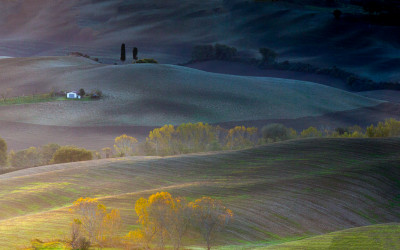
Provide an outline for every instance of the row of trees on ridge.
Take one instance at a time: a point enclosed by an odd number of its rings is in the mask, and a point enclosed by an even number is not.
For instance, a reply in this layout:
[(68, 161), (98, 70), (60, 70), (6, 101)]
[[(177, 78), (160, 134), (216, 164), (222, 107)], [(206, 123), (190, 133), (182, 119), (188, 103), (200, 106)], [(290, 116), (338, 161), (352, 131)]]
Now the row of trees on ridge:
[(12, 167), (17, 169), (44, 165), (88, 160), (104, 158), (119, 157), (135, 155), (154, 155), (161, 156), (201, 152), (224, 150), (233, 150), (249, 148), (259, 145), (292, 139), (301, 138), (321, 137), (342, 138), (389, 137), (400, 136), (400, 121), (393, 119), (388, 119), (383, 122), (363, 128), (359, 126), (344, 127), (340, 127), (333, 130), (320, 130), (312, 126), (303, 130), (299, 134), (296, 130), (287, 127), (281, 124), (271, 124), (263, 127), (260, 131), (255, 127), (238, 126), (228, 129), (203, 123), (185, 123), (178, 126), (168, 125), (153, 129), (145, 140), (140, 142), (134, 137), (125, 134), (115, 138), (113, 148), (107, 147), (102, 149), (102, 152), (91, 151), (74, 146), (62, 146), (55, 144), (50, 144), (40, 147), (31, 147), (27, 149), (15, 152), (12, 150), (7, 154), (7, 145), (5, 141), (0, 138), (0, 163), (2, 167), (8, 164)]

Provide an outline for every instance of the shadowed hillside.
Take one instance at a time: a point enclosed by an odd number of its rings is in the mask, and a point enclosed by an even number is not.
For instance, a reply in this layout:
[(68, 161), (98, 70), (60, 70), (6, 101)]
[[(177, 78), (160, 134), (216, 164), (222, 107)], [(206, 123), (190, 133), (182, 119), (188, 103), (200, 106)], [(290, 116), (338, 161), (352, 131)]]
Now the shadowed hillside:
[[(311, 236), (353, 227), (398, 221), (400, 216), (399, 203), (400, 188), (398, 184), (400, 139), (315, 139), (297, 140), (273, 144), (249, 150), (209, 154), (202, 154), (160, 158), (132, 158), (83, 162), (41, 167), (14, 172), (0, 176), (0, 247), (4, 249), (26, 244), (34, 237), (45, 239), (61, 238), (66, 235), (71, 217), (68, 207), (78, 197), (98, 197), (107, 207), (120, 209), (124, 224), (122, 233), (126, 233), (137, 220), (133, 209), (135, 201), (140, 197), (145, 197), (160, 190), (166, 190), (174, 195), (185, 196), (190, 200), (206, 195), (219, 199), (235, 213), (235, 220), (220, 240), (219, 244), (242, 244), (246, 243), (287, 241), (297, 237)], [(190, 241), (192, 245), (200, 244), (195, 241)]]
[[(368, 21), (368, 16), (364, 17), (362, 8), (347, 4), (330, 7), (284, 1), (214, 0), (198, 1), (190, 0), (186, 1), (170, 0), (161, 2), (153, 0), (143, 1), (128, 0), (123, 1), (107, 0), (100, 1), (86, 0), (81, 1), (39, 0), (34, 3), (23, 1), (2, 1), (1, 11), (6, 14), (1, 18), (0, 32), (3, 36), (0, 42), (0, 55), (13, 56), (64, 55), (72, 51), (80, 51), (109, 62), (118, 61), (120, 44), (126, 42), (129, 53), (134, 45), (140, 49), (139, 58), (153, 57), (164, 63), (181, 63), (190, 59), (191, 49), (195, 44), (222, 43), (235, 46), (248, 55), (256, 55), (259, 47), (270, 47), (278, 51), (282, 60), (299, 60), (323, 66), (337, 66), (374, 79), (378, 81), (399, 81), (399, 48), (398, 38), (400, 31), (398, 26), (377, 25)], [(337, 21), (332, 14), (334, 8), (341, 8), (344, 17)]]

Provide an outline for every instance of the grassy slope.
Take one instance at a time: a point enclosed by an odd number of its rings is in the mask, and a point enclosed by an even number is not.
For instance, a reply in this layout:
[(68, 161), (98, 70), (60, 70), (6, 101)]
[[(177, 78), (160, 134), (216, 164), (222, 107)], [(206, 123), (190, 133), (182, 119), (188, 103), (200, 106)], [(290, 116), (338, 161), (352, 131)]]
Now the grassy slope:
[(400, 243), (399, 239), (400, 229), (400, 223), (395, 223), (391, 224), (382, 224), (348, 229), (323, 235), (286, 243), (258, 249), (336, 249), (338, 250), (345, 249), (400, 249)]
[[(69, 221), (73, 218), (67, 207), (76, 199), (82, 196), (99, 197), (108, 207), (120, 209), (124, 222), (124, 233), (135, 227), (136, 219), (133, 208), (136, 200), (140, 197), (145, 197), (159, 190), (166, 190), (175, 195), (186, 196), (190, 201), (205, 194), (220, 199), (235, 212), (235, 220), (226, 233), (219, 241), (220, 244), (247, 244), (245, 243), (287, 241), (296, 237), (305, 237), (358, 226), (399, 221), (400, 215), (399, 201), (400, 187), (398, 180), (400, 175), (399, 162), (400, 139), (310, 139), (284, 142), (243, 151), (181, 156), (164, 158), (136, 158), (105, 160), (58, 165), (20, 171), (0, 176), (0, 248), (5, 249), (28, 243), (31, 238), (38, 237), (45, 239), (62, 238), (67, 236)], [(192, 239), (185, 239), (188, 244), (196, 245), (200, 243)]]
[(89, 60), (71, 57), (47, 57), (43, 58), (16, 58), (0, 60), (0, 74), (5, 80), (0, 83), (3, 89), (12, 88), (14, 95), (45, 91), (56, 90), (75, 90), (83, 88), (87, 91), (101, 89), (107, 98), (96, 102), (56, 102), (25, 105), (0, 107), (1, 120), (47, 125), (74, 126), (134, 125), (155, 126), (169, 123), (176, 124), (187, 122), (218, 122), (244, 120), (253, 120), (315, 116), (336, 111), (349, 110), (379, 104), (379, 101), (309, 82), (271, 78), (261, 78), (214, 74), (183, 67), (168, 65), (128, 65), (118, 66), (97, 64)]

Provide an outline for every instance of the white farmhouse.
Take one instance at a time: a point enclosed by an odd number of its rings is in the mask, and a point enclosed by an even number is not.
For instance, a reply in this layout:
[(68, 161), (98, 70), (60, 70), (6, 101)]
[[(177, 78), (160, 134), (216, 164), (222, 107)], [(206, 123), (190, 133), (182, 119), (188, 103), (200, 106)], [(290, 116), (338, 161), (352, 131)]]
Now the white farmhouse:
[(68, 99), (79, 99), (82, 97), (76, 92), (69, 92), (66, 94)]

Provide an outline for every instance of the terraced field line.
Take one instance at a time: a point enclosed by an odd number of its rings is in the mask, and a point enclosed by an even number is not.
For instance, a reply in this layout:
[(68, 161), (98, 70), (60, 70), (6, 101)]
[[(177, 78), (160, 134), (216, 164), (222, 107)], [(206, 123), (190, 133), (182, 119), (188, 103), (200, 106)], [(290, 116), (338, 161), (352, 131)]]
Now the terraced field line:
[(8, 173), (0, 175), (0, 181), (5, 180), (16, 178), (20, 178), (36, 176), (42, 174), (55, 173), (63, 171), (67, 169), (69, 170), (96, 167), (102, 164), (102, 166), (107, 166), (106, 164), (114, 163), (119, 162), (132, 162), (152, 160), (162, 158), (158, 156), (134, 156), (132, 157), (126, 157), (106, 159), (95, 160), (76, 162), (56, 164), (23, 169)]

